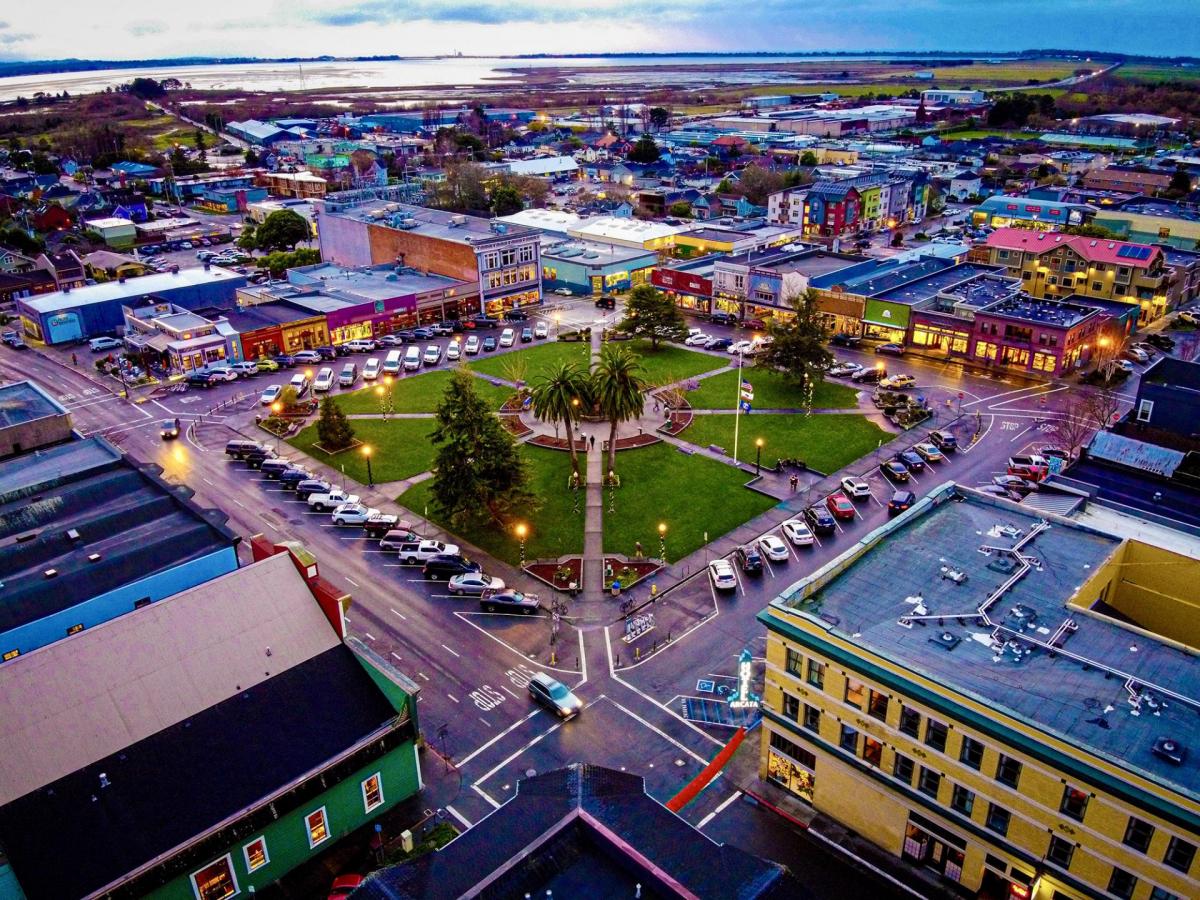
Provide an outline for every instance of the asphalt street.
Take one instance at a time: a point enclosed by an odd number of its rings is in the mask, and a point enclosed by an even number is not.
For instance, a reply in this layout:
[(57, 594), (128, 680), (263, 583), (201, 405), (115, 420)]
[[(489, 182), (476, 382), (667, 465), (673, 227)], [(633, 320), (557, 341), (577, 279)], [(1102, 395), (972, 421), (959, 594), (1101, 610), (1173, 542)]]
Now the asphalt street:
[[(1, 347), (0, 374), (6, 381), (31, 377), (71, 410), (81, 433), (101, 433), (137, 458), (161, 466), (167, 479), (193, 488), (198, 504), (221, 508), (239, 534), (300, 541), (316, 554), (323, 574), (353, 594), (349, 629), (420, 685), (419, 720), (429, 747), (460, 776), (461, 789), (445, 808), (461, 825), (476, 822), (510, 797), (519, 778), (576, 761), (596, 762), (644, 775), (651, 794), (664, 802), (691, 780), (730, 737), (731, 728), (687, 719), (687, 698), (712, 698), (700, 682), (729, 685), (742, 649), (761, 659), (764, 634), (754, 615), (787, 586), (839, 554), (884, 521), (893, 486), (879, 473), (878, 462), (898, 448), (893, 444), (851, 466), (848, 473), (866, 477), (872, 494), (855, 502), (855, 518), (810, 548), (791, 548), (788, 562), (771, 563), (759, 578), (739, 577), (738, 590), (727, 596), (716, 595), (703, 568), (704, 558), (729, 554), (734, 545), (771, 532), (809, 503), (820, 502), (837, 481), (831, 476), (711, 545), (709, 556), (679, 561), (657, 579), (664, 600), (678, 597), (688, 608), (709, 608), (713, 614), (688, 626), (661, 649), (633, 661), (634, 642), (624, 642), (617, 609), (569, 610), (554, 645), (555, 663), (550, 665), (552, 618), (546, 611), (532, 617), (484, 613), (474, 599), (456, 598), (365, 538), (358, 527), (336, 527), (269, 479), (224, 455), (227, 439), (264, 436), (252, 424), (262, 386), (287, 379), (271, 375), (203, 390), (121, 399), (117, 381), (96, 379), (86, 349), (76, 348), (78, 367), (71, 366), (70, 351), (18, 352)], [(890, 372), (909, 372), (938, 412), (936, 426), (953, 429), (963, 448), (915, 476), (911, 488), (919, 494), (952, 479), (972, 486), (1004, 471), (1007, 456), (1052, 441), (1065, 385), (1034, 384), (1012, 376), (974, 374), (955, 364), (907, 358), (886, 360)], [(791, 864), (822, 865), (818, 897), (861, 891), (862, 876), (814, 839), (799, 848), (788, 823), (762, 810), (746, 810), (738, 786), (722, 775), (682, 812), (718, 839), (743, 844), (747, 828), (757, 835), (750, 849)], [(531, 674), (546, 670), (575, 690), (587, 706), (579, 716), (565, 723), (532, 704), (525, 689)], [(616, 312), (601, 317), (588, 301), (565, 301), (560, 313), (563, 328), (615, 320)], [(183, 440), (161, 440), (158, 422), (177, 416), (188, 426)], [(415, 519), (378, 492), (353, 487), (371, 505)], [(499, 564), (487, 568), (515, 586), (538, 590), (527, 577)], [(873, 353), (837, 350), (837, 357), (874, 363)], [(928, 428), (919, 428), (900, 439), (908, 445), (925, 438)], [(441, 536), (433, 526), (421, 526), (426, 536)]]

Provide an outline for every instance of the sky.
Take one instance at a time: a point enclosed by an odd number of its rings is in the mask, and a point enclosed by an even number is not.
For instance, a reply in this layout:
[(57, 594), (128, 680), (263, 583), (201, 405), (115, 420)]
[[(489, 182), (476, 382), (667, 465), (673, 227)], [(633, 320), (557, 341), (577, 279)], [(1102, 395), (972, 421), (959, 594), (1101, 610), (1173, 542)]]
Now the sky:
[(0, 58), (31, 60), (73, 57), (97, 59), (144, 59), (189, 56), (322, 56), (559, 53), (641, 51), (778, 51), (880, 49), (1001, 51), (1034, 48), (1064, 48), (1164, 55), (1200, 55), (1199, 0), (831, 0), (434, 0), (204, 0), (200, 3), (153, 3), (148, 0), (68, 0), (55, 4), (51, 16), (40, 3), (0, 4)]

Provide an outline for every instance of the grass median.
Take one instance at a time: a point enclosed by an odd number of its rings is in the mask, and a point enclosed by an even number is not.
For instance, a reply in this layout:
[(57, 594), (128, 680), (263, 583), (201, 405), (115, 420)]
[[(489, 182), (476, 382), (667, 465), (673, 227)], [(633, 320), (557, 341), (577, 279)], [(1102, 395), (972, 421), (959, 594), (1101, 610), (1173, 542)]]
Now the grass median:
[[(435, 427), (433, 419), (359, 419), (350, 421), (356, 438), (372, 448), (371, 459), (371, 473), (375, 484), (404, 480), (429, 469), (434, 457), (434, 448), (428, 437)], [(360, 447), (335, 454), (325, 453), (314, 446), (318, 441), (316, 424), (307, 427), (286, 442), (364, 486), (368, 483), (366, 459)]]
[[(880, 441), (889, 441), (893, 436), (865, 417), (857, 414), (820, 414), (809, 416), (797, 414), (753, 414), (740, 416), (738, 458), (743, 462), (753, 464), (756, 459), (756, 439), (763, 439), (762, 461), (763, 467), (772, 466), (780, 456), (802, 459), (810, 467), (822, 473), (831, 474), (876, 448)], [(695, 416), (691, 425), (678, 437), (700, 447), (720, 446), (729, 454), (733, 454), (735, 417), (731, 412)]]
[[(392, 381), (391, 411), (397, 413), (433, 413), (441, 400), (451, 376), (451, 369), (441, 369), (400, 377)], [(386, 386), (382, 378), (356, 391), (331, 395), (342, 411), (349, 415), (382, 414), (386, 398)], [(511, 389), (480, 380), (476, 387), (477, 392), (496, 410), (513, 393)]]
[[(803, 404), (803, 390), (779, 372), (767, 369), (751, 368), (742, 370), (742, 378), (752, 384), (754, 397), (752, 404), (755, 409), (790, 409), (801, 408)], [(694, 409), (733, 409), (739, 397), (739, 376), (737, 371), (728, 371), (702, 380), (698, 389), (687, 393), (688, 401)], [(812, 405), (814, 409), (854, 409), (857, 405), (857, 390), (846, 385), (823, 381), (814, 386)]]

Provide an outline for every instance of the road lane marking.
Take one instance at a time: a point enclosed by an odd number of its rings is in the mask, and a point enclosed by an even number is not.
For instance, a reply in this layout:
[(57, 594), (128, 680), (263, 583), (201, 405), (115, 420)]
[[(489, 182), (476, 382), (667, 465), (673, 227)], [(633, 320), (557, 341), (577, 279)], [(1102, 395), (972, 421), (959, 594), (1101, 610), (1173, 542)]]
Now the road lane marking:
[(464, 828), (469, 829), (472, 827), (472, 823), (462, 815), (451, 805), (447, 804), (445, 807), (446, 811), (456, 819)]
[(369, 640), (373, 642), (377, 640), (370, 632), (364, 632), (365, 637)]
[(407, 617), (402, 614), (393, 608), (389, 607), (390, 612), (391, 612), (402, 620), (407, 622)]
[(417, 672), (418, 676), (424, 680), (424, 681), (429, 682), (430, 680), (429, 676), (426, 675), (422, 672)]
[(351, 585), (355, 587), (359, 587), (360, 585), (352, 579), (347, 576), (343, 576), (346, 581)]
[(502, 805), (496, 801), (489, 795), (479, 787), (476, 785), (472, 785), (472, 788), (482, 797), (495, 809), (499, 809)]
[[(478, 755), (538, 714), (539, 710), (535, 708), (522, 718), (514, 722), (506, 729), (479, 747), (474, 751), (460, 761), (458, 765), (462, 768)], [(515, 699), (517, 695), (513, 695)]]
[(461, 655), (453, 650), (443, 643), (441, 645), (443, 649), (445, 649), (455, 657), (457, 658), (461, 658)]
[(697, 826), (697, 830), (702, 830), (714, 819), (730, 805), (735, 801), (742, 796), (741, 791), (736, 791), (718, 806), (715, 810), (704, 817)]
[(689, 755), (702, 766), (707, 766), (709, 761), (663, 731), (646, 719), (635, 713), (616, 701), (601, 695), (603, 699), (606, 699), (620, 710), (636, 720), (645, 727), (654, 732), (681, 751)]
[(397, 653), (395, 651), (391, 652), (391, 656), (397, 660), (398, 661), (402, 661), (402, 657)]
[(517, 694), (512, 691), (505, 685), (501, 685), (501, 688), (513, 698), (515, 699), (519, 699)]
[(457, 704), (460, 702), (454, 695), (447, 693), (446, 696), (453, 702)]

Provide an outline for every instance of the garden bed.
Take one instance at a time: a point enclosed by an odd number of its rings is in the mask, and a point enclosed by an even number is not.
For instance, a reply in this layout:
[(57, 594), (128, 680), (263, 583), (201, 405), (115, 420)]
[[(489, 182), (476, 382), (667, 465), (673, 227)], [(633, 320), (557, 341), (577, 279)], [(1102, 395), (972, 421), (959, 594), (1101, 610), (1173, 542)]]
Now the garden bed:
[(645, 578), (657, 572), (661, 567), (660, 563), (648, 560), (627, 560), (622, 557), (609, 556), (604, 558), (604, 590), (610, 590), (614, 579), (619, 580), (622, 590), (627, 590), (635, 585)]
[[(568, 557), (561, 561), (536, 561), (525, 565), (525, 571), (553, 589), (566, 593), (580, 593), (583, 589), (583, 562), (581, 557)], [(571, 588), (573, 582), (575, 587)]]
[[(558, 438), (547, 435), (539, 435), (528, 442), (528, 443), (549, 449), (566, 451), (570, 448), (566, 438)], [(577, 438), (575, 442), (577, 452), (583, 453), (587, 453), (587, 443), (584, 439)]]
[(500, 417), (501, 422), (505, 429), (518, 438), (522, 438), (534, 431), (517, 415), (507, 414), (502, 414)]

